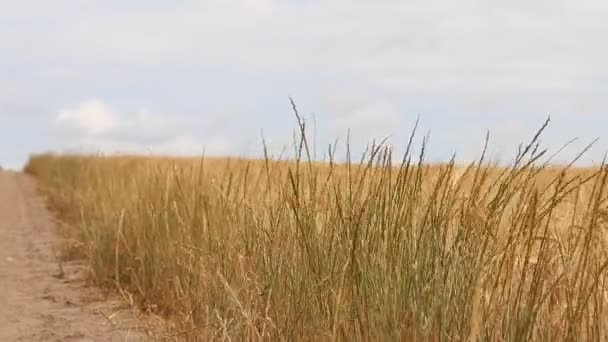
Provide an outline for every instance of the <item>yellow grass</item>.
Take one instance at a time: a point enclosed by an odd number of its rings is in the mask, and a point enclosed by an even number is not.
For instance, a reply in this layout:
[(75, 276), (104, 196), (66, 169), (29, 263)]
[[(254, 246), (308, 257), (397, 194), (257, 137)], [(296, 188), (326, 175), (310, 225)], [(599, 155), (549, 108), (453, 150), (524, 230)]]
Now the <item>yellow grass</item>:
[(66, 226), (66, 256), (86, 256), (97, 284), (113, 287), (131, 295), (139, 307), (165, 317), (177, 340), (424, 340), (443, 341), (604, 340), (608, 339), (606, 219), (606, 170), (600, 167), (585, 169), (541, 166), (533, 143), (511, 167), (499, 168), (479, 162), (468, 167), (450, 164), (429, 166), (410, 151), (401, 166), (394, 166), (389, 148), (373, 147), (363, 164), (308, 163), (305, 156), (306, 144), (302, 140), (296, 161), (285, 161), (206, 158), (195, 159), (50, 155), (33, 156), (26, 170), (37, 178)]

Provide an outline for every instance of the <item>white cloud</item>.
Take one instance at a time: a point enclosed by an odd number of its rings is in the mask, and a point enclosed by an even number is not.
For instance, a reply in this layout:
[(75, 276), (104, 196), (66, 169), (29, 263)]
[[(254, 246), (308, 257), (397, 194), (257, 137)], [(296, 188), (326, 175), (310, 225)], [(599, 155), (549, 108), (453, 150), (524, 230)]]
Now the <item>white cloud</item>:
[[(222, 134), (221, 127), (211, 126), (216, 131), (208, 131), (204, 130), (195, 137), (194, 133), (195, 129), (189, 129), (186, 124), (171, 119), (171, 115), (154, 114), (147, 110), (127, 111), (116, 111), (100, 100), (89, 100), (73, 108), (68, 108), (59, 110), (55, 120), (58, 127), (71, 136), (71, 143), (79, 146), (87, 151), (134, 153), (140, 152), (147, 153), (173, 154), (184, 155), (198, 155), (204, 151), (214, 155), (234, 153), (242, 142), (237, 139), (231, 139)], [(212, 121), (209, 117), (209, 123), (222, 121), (221, 116)]]
[(106, 104), (98, 100), (88, 100), (73, 108), (67, 108), (59, 110), (56, 119), (56, 124), (61, 128), (66, 129), (74, 135), (89, 138), (109, 139), (117, 141), (147, 143), (168, 140), (181, 133), (182, 126), (174, 121), (170, 120), (171, 116), (167, 114), (154, 114), (144, 109), (120, 112), (111, 108)]
[(177, 123), (170, 120), (170, 116), (153, 114), (146, 110), (118, 111), (111, 108), (103, 102), (98, 100), (88, 100), (73, 108), (67, 108), (59, 110), (55, 120), (58, 127), (71, 136), (72, 140), (87, 145), (96, 146), (103, 150), (113, 150), (120, 149), (122, 145), (127, 150), (135, 148), (146, 149), (165, 144), (171, 141), (182, 137), (185, 133)]
[(374, 103), (355, 104), (349, 108), (337, 109), (334, 122), (336, 133), (343, 133), (348, 129), (352, 130), (354, 134), (361, 135), (362, 133), (370, 139), (382, 139), (395, 133), (400, 127), (401, 117), (394, 107), (388, 102), (376, 102)]
[(95, 136), (110, 132), (115, 129), (121, 124), (119, 115), (111, 110), (102, 102), (95, 100), (90, 100), (74, 108), (60, 109), (56, 121), (59, 125), (69, 127), (76, 130), (83, 131), (84, 135)]

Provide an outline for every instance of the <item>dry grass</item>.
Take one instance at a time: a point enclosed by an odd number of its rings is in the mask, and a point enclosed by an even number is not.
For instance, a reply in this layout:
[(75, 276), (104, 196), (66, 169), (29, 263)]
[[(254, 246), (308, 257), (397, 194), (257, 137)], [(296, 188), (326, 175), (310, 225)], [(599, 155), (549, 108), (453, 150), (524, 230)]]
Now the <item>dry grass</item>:
[(480, 161), (465, 168), (451, 164), (431, 166), (424, 163), (424, 151), (414, 154), (410, 147), (400, 167), (393, 166), (390, 149), (380, 146), (370, 148), (363, 164), (308, 163), (306, 141), (303, 134), (294, 161), (219, 159), (178, 159), (132, 157), (34, 156), (26, 170), (37, 177), (67, 226), (66, 234), (73, 242), (65, 253), (88, 257), (95, 282), (127, 292), (142, 310), (150, 310), (167, 318), (175, 334), (166, 340), (370, 340), (439, 341), (608, 340), (606, 207), (608, 171), (603, 167), (584, 169), (542, 166), (536, 137), (520, 154), (511, 167), (497, 168)]

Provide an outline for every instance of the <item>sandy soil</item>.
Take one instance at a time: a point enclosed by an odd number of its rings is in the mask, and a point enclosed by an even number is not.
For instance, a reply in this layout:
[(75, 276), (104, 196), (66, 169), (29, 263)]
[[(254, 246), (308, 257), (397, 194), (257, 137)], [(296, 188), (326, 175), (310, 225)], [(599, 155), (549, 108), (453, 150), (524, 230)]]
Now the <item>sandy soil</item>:
[(138, 322), (124, 301), (105, 297), (95, 288), (86, 286), (84, 279), (86, 269), (82, 263), (74, 262), (63, 263), (61, 269), (54, 250), (60, 241), (55, 230), (56, 226), (51, 215), (46, 209), (42, 199), (36, 193), (34, 183), (27, 175), (11, 172), (0, 171), (0, 341), (148, 341), (140, 331)]

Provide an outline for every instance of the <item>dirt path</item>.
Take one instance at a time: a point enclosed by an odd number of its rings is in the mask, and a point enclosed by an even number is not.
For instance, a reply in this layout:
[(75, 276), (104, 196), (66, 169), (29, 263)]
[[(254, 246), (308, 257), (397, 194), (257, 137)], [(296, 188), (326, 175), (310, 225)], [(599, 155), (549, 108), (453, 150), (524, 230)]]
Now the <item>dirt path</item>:
[(19, 341), (139, 341), (148, 340), (136, 332), (137, 324), (130, 312), (120, 301), (104, 298), (99, 291), (85, 286), (83, 279), (84, 266), (75, 263), (63, 264), (63, 275), (55, 258), (54, 248), (59, 242), (51, 214), (46, 209), (40, 197), (36, 195), (34, 183), (28, 176), (18, 173), (0, 171), (0, 342)]

